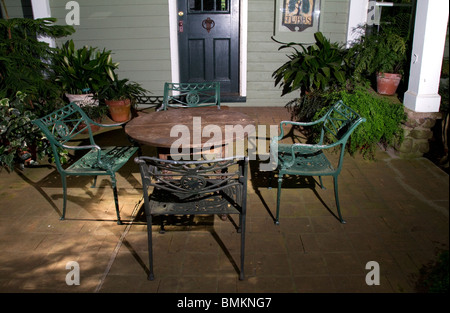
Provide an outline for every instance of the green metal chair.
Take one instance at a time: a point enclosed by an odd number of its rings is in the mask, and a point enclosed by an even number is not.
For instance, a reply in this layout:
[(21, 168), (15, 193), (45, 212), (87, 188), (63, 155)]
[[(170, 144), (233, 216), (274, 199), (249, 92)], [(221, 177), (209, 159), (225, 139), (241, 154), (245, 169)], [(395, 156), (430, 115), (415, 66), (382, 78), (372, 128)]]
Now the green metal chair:
[[(313, 176), (318, 176), (320, 181), (321, 188), (325, 190), (322, 180), (322, 176), (332, 176), (334, 183), (335, 198), (339, 219), (341, 223), (345, 223), (341, 214), (338, 193), (338, 176), (341, 172), (345, 150), (346, 143), (352, 133), (360, 123), (365, 122), (365, 118), (360, 117), (357, 113), (347, 106), (341, 101), (337, 101), (324, 116), (317, 120), (312, 122), (305, 122), (282, 121), (280, 124), (280, 135), (272, 138), (270, 145), (270, 150), (274, 159), (277, 160), (278, 183), (277, 200), (277, 207), (275, 223), (279, 225), (279, 217), (281, 190), (284, 175)], [(304, 127), (315, 127), (320, 130), (320, 136), (317, 144), (299, 143), (288, 144), (278, 142), (284, 137), (283, 125), (288, 125)], [(339, 158), (337, 162), (337, 166), (333, 166), (324, 153), (325, 149), (339, 148)]]
[[(99, 124), (90, 119), (80, 107), (74, 103), (71, 103), (66, 106), (44, 117), (33, 121), (33, 123), (39, 127), (51, 144), (56, 166), (61, 176), (63, 189), (63, 209), (61, 220), (65, 219), (67, 196), (67, 181), (66, 177), (70, 175), (77, 176), (94, 176), (93, 188), (96, 184), (97, 176), (102, 175), (106, 175), (110, 176), (113, 190), (118, 224), (122, 224), (120, 217), (115, 174), (133, 155), (138, 149), (138, 147), (130, 146), (117, 147), (119, 146), (99, 147), (94, 140), (91, 125), (98, 125), (102, 127), (111, 127), (120, 126), (125, 123), (111, 124)], [(88, 151), (83, 156), (71, 165), (66, 168), (63, 167), (58, 156), (61, 149), (81, 151)], [(72, 140), (76, 139), (75, 137), (87, 130), (90, 145), (84, 145), (80, 146), (67, 144)]]
[(220, 110), (220, 82), (188, 83), (170, 83), (166, 82), (164, 86), (164, 97), (163, 99), (162, 110), (166, 110), (169, 108), (180, 108), (206, 106), (216, 106)]
[[(182, 161), (164, 160), (152, 157), (141, 156), (134, 159), (139, 166), (143, 187), (144, 208), (147, 222), (149, 261), (149, 280), (154, 280), (153, 263), (152, 232), (152, 216), (159, 216), (176, 215), (180, 216), (193, 215), (235, 214), (239, 215), (239, 225), (237, 231), (241, 236), (240, 270), (239, 279), (244, 280), (245, 225), (246, 219), (247, 178), (248, 166), (248, 159), (244, 157), (237, 157), (221, 158), (213, 160), (189, 161)], [(152, 193), (149, 195), (149, 188)], [(163, 223), (160, 228), (163, 230)]]

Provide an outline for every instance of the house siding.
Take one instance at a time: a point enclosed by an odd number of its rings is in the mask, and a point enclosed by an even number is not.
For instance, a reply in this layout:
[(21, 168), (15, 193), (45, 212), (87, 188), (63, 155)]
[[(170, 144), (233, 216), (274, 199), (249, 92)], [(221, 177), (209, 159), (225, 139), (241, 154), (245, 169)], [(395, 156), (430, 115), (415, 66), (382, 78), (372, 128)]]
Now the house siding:
[[(280, 45), (271, 39), (274, 33), (275, 13), (275, 1), (271, 0), (262, 0), (254, 1), (250, 0), (248, 7), (248, 47), (247, 51), (248, 55), (247, 62), (248, 69), (247, 74), (247, 105), (252, 106), (283, 106), (291, 100), (298, 96), (295, 92), (281, 97), (281, 89), (274, 86), (274, 80), (271, 75), (276, 69), (288, 60), (286, 56), (291, 51), (286, 49), (278, 51)], [(346, 40), (346, 35), (348, 19), (349, 0), (322, 0), (319, 30), (328, 38), (333, 42), (336, 41), (344, 43)]]
[[(88, 45), (101, 49), (105, 48), (112, 51), (113, 61), (121, 63), (117, 72), (120, 78), (126, 78), (140, 83), (145, 88), (155, 95), (163, 95), (163, 82), (171, 80), (171, 68), (169, 34), (168, 5), (167, 0), (129, 0), (125, 2), (121, 0), (78, 0), (80, 7), (80, 25), (74, 25), (76, 32), (71, 36), (57, 41), (57, 46), (69, 39), (73, 39), (77, 47)], [(50, 4), (52, 16), (57, 18), (59, 24), (64, 24), (66, 15), (70, 11), (65, 8), (66, 1), (50, 0)]]
[[(6, 8), (7, 6), (8, 14), (9, 18), (33, 18), (33, 16), (31, 4), (27, 1), (9, 0), (5, 0)], [(0, 5), (0, 17), (5, 18), (6, 18), (6, 13), (4, 9), (3, 5)]]
[[(85, 45), (97, 47), (101, 49), (105, 48), (113, 52), (113, 60), (120, 63), (118, 73), (120, 78), (126, 78), (140, 83), (155, 95), (163, 95), (163, 82), (171, 80), (171, 66), (170, 53), (168, 0), (130, 0), (125, 3), (120, 0), (78, 0), (80, 7), (80, 25), (75, 25), (76, 31), (72, 36), (56, 41), (59, 45), (68, 39), (73, 39), (78, 47)], [(298, 95), (293, 94), (282, 97), (280, 88), (275, 86), (272, 74), (280, 65), (287, 61), (288, 50), (278, 51), (280, 45), (270, 38), (273, 34), (275, 15), (275, 0), (248, 0), (247, 82), (246, 102), (238, 105), (255, 106), (283, 106)], [(320, 30), (332, 41), (346, 42), (349, 0), (322, 0), (320, 23)], [(50, 0), (52, 16), (57, 18), (59, 24), (64, 24), (66, 15), (69, 11), (65, 7), (66, 1)]]

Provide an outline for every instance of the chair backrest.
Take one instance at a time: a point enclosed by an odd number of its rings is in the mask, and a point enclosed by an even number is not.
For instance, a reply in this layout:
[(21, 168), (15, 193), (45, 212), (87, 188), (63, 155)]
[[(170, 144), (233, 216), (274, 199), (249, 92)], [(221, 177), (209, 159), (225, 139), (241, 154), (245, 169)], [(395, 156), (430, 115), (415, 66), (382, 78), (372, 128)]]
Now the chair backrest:
[(135, 162), (139, 165), (144, 192), (144, 195), (148, 187), (152, 186), (168, 192), (174, 195), (179, 199), (183, 200), (195, 196), (205, 196), (222, 191), (226, 192), (232, 187), (239, 186), (233, 190), (239, 189), (242, 193), (230, 197), (235, 200), (235, 196), (239, 199), (246, 196), (247, 183), (248, 161), (247, 157), (233, 157), (210, 160), (192, 161), (182, 161), (164, 160), (152, 157), (143, 156), (135, 158)]
[(345, 146), (346, 143), (351, 134), (356, 128), (360, 124), (366, 120), (363, 118), (351, 108), (344, 104), (342, 100), (340, 100), (334, 104), (322, 118), (323, 122), (321, 131), (321, 135), (319, 143), (322, 144), (324, 139), (326, 138), (329, 140), (334, 141)]
[(78, 105), (74, 103), (70, 103), (64, 107), (49, 114), (39, 119), (31, 121), (38, 126), (50, 143), (54, 154), (55, 163), (60, 171), (62, 168), (58, 155), (58, 149), (64, 149), (67, 143), (80, 133), (88, 133), (90, 142), (91, 145), (95, 145), (90, 124), (92, 121)]
[(164, 95), (162, 108), (165, 110), (170, 107), (179, 108), (205, 106), (216, 106), (220, 108), (220, 82), (191, 83), (170, 83), (166, 82), (164, 86)]

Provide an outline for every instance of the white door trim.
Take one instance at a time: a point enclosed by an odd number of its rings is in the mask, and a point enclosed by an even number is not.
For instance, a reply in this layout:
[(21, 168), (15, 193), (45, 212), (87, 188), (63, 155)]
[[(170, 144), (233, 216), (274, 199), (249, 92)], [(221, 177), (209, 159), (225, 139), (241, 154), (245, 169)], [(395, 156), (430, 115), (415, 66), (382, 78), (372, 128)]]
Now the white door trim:
[(169, 16), (169, 25), (170, 43), (171, 65), (171, 74), (172, 82), (176, 83), (180, 82), (179, 67), (178, 39), (178, 31), (177, 18), (178, 14), (177, 5), (177, 0), (168, 0)]

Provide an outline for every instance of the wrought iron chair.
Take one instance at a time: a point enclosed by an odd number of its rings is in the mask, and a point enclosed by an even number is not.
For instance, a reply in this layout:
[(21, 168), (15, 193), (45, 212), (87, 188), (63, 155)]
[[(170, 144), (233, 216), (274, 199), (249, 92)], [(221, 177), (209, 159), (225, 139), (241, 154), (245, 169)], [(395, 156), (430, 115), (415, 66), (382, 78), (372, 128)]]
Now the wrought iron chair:
[(166, 82), (164, 86), (164, 95), (162, 107), (162, 110), (166, 110), (171, 107), (174, 108), (196, 107), (203, 106), (216, 106), (220, 110), (220, 82), (188, 83), (170, 83)]
[[(277, 160), (278, 181), (277, 202), (277, 207), (275, 223), (279, 225), (279, 217), (281, 190), (284, 175), (313, 176), (318, 176), (320, 181), (321, 188), (325, 190), (322, 180), (322, 176), (333, 176), (336, 206), (340, 222), (346, 223), (341, 214), (338, 193), (338, 176), (341, 172), (345, 150), (346, 143), (352, 133), (360, 123), (365, 122), (365, 118), (360, 117), (357, 113), (347, 106), (341, 101), (337, 101), (328, 111), (325, 115), (316, 121), (303, 123), (304, 122), (282, 121), (280, 124), (280, 135), (272, 138), (270, 145), (270, 150), (275, 160)], [(284, 137), (283, 125), (288, 125), (306, 127), (319, 127), (320, 131), (320, 136), (317, 144), (299, 143), (287, 144), (278, 142)], [(340, 148), (337, 164), (333, 165), (324, 154), (325, 149)]]
[[(139, 166), (143, 187), (144, 207), (147, 223), (149, 258), (149, 280), (154, 280), (153, 263), (152, 232), (152, 216), (183, 215), (239, 214), (238, 232), (241, 234), (240, 279), (244, 280), (245, 230), (248, 159), (244, 157), (234, 157), (211, 160), (191, 161), (182, 161), (164, 160), (152, 157), (141, 156), (134, 159)], [(147, 194), (149, 187), (154, 187), (151, 195)]]
[[(65, 219), (67, 196), (67, 181), (66, 177), (70, 175), (77, 176), (94, 176), (93, 188), (96, 184), (97, 176), (102, 175), (106, 175), (110, 176), (113, 190), (118, 224), (122, 224), (120, 217), (115, 174), (133, 155), (138, 149), (138, 147), (130, 146), (117, 147), (119, 146), (99, 147), (94, 140), (91, 125), (98, 125), (102, 127), (113, 127), (121, 125), (125, 123), (111, 124), (99, 124), (90, 119), (80, 107), (74, 103), (71, 103), (66, 106), (44, 117), (33, 121), (33, 123), (39, 127), (51, 144), (56, 166), (61, 176), (63, 189), (63, 209), (61, 220)], [(80, 151), (88, 151), (83, 156), (67, 168), (63, 167), (58, 156), (61, 149)], [(87, 131), (90, 145), (69, 145), (68, 143), (78, 135)]]

